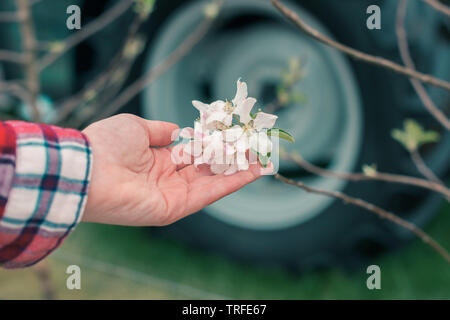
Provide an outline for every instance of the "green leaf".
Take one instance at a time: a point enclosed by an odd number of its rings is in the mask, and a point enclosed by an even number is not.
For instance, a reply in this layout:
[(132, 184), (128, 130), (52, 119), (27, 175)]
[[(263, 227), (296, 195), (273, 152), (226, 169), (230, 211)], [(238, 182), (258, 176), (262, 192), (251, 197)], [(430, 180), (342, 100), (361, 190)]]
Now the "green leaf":
[(307, 100), (306, 95), (300, 92), (296, 91), (290, 95), (292, 101), (301, 104), (305, 104)]
[(291, 57), (288, 61), (288, 63), (287, 68), (280, 73), (281, 81), (282, 82), (282, 86), (287, 88), (293, 86), (297, 81), (301, 79), (302, 73), (302, 67), (300, 59), (297, 57)]
[(417, 143), (409, 137), (406, 133), (399, 129), (393, 129), (391, 132), (391, 136), (406, 148), (406, 149), (411, 151), (416, 149), (417, 147)]
[(257, 155), (259, 161), (264, 168), (266, 168), (270, 160), (271, 153), (267, 153), (267, 155), (265, 156), (262, 155), (257, 151), (251, 148), (250, 151)]
[(140, 15), (142, 19), (146, 19), (148, 16), (153, 10), (155, 4), (155, 0), (135, 0), (135, 2), (134, 11)]
[(266, 168), (268, 163), (270, 159), (270, 154), (269, 154), (265, 156), (264, 156), (259, 153), (258, 154), (257, 152), (259, 161), (264, 168)]
[(268, 129), (267, 134), (269, 136), (277, 136), (282, 139), (286, 140), (292, 143), (296, 142), (295, 141), (295, 139), (287, 132), (281, 129), (278, 128)]
[(283, 86), (278, 86), (277, 89), (276, 93), (277, 95), (277, 99), (280, 105), (284, 106), (290, 103), (290, 96), (288, 90)]
[(408, 119), (404, 121), (404, 130), (396, 129), (392, 130), (391, 134), (393, 138), (403, 145), (407, 150), (412, 151), (417, 150), (421, 146), (428, 143), (437, 142), (439, 139), (439, 133), (434, 131), (425, 131), (421, 125), (412, 119)]
[(434, 131), (428, 131), (423, 133), (420, 140), (421, 144), (427, 143), (431, 143), (439, 141), (440, 137), (439, 133)]

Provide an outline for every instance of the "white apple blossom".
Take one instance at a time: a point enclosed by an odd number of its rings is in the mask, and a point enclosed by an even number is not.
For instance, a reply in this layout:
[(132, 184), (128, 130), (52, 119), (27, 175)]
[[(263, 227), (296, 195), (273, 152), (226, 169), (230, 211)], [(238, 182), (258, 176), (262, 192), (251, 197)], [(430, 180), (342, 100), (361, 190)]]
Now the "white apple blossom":
[(207, 104), (196, 100), (192, 101), (193, 106), (200, 112), (200, 118), (194, 122), (194, 128), (183, 128), (179, 136), (190, 141), (184, 146), (183, 151), (193, 158), (194, 165), (208, 164), (213, 173), (229, 175), (241, 170), (247, 170), (249, 166), (249, 159), (256, 154), (268, 158), (272, 149), (272, 144), (266, 130), (273, 128), (278, 116), (259, 111), (255, 114), (250, 113), (256, 102), (256, 98), (248, 97), (247, 84), (239, 79), (237, 83), (237, 89), (235, 97), (230, 101), (224, 101), (220, 100)]

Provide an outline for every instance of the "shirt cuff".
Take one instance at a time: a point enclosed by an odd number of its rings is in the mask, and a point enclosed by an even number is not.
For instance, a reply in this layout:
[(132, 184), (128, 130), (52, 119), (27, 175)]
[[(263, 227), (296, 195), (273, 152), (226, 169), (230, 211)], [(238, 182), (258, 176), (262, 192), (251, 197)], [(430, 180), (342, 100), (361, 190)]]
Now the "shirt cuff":
[(80, 221), (87, 201), (87, 194), (92, 168), (92, 155), (88, 140), (84, 134), (79, 131), (71, 129), (64, 129), (51, 125), (28, 123), (20, 121), (8, 121), (16, 135), (16, 155), (15, 174), (4, 212), (0, 220), (0, 264), (7, 268), (25, 267), (36, 263), (56, 249)]

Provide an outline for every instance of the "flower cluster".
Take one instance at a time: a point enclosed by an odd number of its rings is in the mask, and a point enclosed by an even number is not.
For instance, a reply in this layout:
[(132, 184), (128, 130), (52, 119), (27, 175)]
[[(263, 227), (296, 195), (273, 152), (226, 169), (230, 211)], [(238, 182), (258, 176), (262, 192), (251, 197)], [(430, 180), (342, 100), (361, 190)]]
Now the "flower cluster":
[(246, 83), (238, 80), (236, 96), (230, 101), (217, 100), (208, 105), (199, 101), (192, 101), (193, 105), (199, 111), (200, 117), (194, 122), (194, 128), (184, 128), (179, 135), (183, 138), (190, 140), (183, 148), (184, 153), (193, 157), (194, 165), (206, 164), (210, 165), (211, 171), (216, 174), (222, 174), (229, 175), (241, 170), (247, 170), (250, 164), (258, 161), (265, 167), (269, 161), (272, 149), (271, 131), (277, 119), (277, 116), (260, 111), (254, 114), (251, 111), (257, 100), (248, 96)]

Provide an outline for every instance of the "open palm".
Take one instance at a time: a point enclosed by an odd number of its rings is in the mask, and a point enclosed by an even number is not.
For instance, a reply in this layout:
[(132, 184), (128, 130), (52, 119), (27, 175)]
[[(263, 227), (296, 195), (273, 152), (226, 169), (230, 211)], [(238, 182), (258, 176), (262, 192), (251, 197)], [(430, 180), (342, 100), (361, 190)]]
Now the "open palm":
[(171, 134), (179, 127), (172, 123), (146, 120), (130, 114), (121, 114), (95, 123), (83, 130), (90, 141), (93, 153), (93, 172), (83, 221), (125, 225), (166, 225), (178, 220), (237, 190), (261, 176), (261, 167), (253, 164), (248, 171), (242, 171), (230, 176), (213, 175), (207, 166), (196, 168), (192, 165), (176, 165), (171, 159)]

